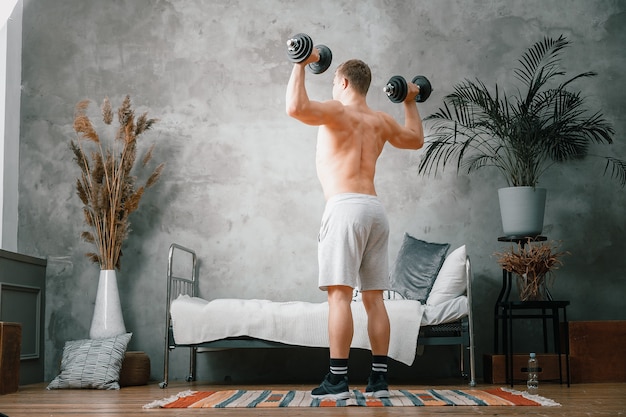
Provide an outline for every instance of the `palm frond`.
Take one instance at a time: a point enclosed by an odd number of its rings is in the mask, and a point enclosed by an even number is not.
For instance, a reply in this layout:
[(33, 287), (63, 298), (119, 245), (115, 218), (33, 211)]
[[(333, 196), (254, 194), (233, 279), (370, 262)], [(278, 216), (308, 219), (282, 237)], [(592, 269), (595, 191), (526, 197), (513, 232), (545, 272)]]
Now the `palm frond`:
[[(488, 166), (497, 168), (504, 176), (509, 185), (536, 186), (540, 178), (554, 163), (587, 157), (591, 143), (612, 144), (614, 131), (611, 125), (600, 112), (588, 112), (584, 98), (581, 93), (568, 90), (575, 81), (596, 76), (595, 72), (589, 71), (580, 73), (563, 81), (558, 79), (567, 76), (561, 67), (561, 54), (570, 42), (562, 35), (555, 39), (546, 37), (526, 50), (518, 61), (519, 66), (512, 71), (524, 88), (510, 96), (496, 83), (491, 90), (482, 81), (465, 79), (454, 86), (452, 93), (444, 97), (442, 106), (431, 115), (424, 118), (425, 122), (432, 123), (432, 132), (426, 139), (426, 149), (422, 156), (418, 170), (419, 174), (430, 174), (446, 167), (454, 160), (457, 170), (465, 168), (469, 173)], [(614, 158), (607, 167), (612, 167), (613, 176), (620, 179), (621, 160)]]
[(610, 169), (611, 174), (611, 178), (617, 179), (620, 183), (622, 187), (626, 186), (626, 161), (611, 157), (606, 157), (606, 161), (607, 160), (604, 172), (605, 176)]
[(513, 72), (525, 85), (529, 86), (549, 79), (561, 72), (559, 69), (560, 52), (571, 43), (562, 35), (555, 39), (547, 37), (531, 46), (522, 56), (518, 61), (522, 68), (516, 68)]

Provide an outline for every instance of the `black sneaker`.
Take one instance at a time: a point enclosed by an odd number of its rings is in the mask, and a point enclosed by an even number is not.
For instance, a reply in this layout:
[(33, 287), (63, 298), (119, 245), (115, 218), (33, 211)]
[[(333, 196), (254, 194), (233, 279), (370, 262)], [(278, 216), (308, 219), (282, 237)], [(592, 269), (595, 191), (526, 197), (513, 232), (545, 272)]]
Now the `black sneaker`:
[(366, 388), (365, 395), (378, 398), (387, 398), (390, 396), (388, 388), (388, 385), (385, 374), (371, 374), (368, 379), (368, 383)]
[(346, 400), (350, 398), (350, 393), (348, 383), (348, 379), (346, 375), (336, 384), (332, 384), (330, 381), (330, 374), (327, 374), (320, 386), (316, 388), (311, 391), (312, 398), (319, 399)]

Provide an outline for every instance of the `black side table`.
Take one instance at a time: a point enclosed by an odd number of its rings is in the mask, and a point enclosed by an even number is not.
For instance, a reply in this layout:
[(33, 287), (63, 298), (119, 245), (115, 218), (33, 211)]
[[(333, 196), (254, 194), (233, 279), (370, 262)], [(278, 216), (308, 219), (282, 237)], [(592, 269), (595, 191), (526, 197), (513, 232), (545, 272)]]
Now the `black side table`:
[[(561, 354), (565, 354), (566, 360), (566, 374), (567, 386), (570, 387), (569, 350), (567, 333), (564, 339), (566, 344), (562, 350), (560, 333), (561, 313), (566, 333), (567, 331), (567, 321), (566, 308), (571, 302), (553, 300), (551, 295), (547, 292), (548, 300), (544, 301), (510, 301), (509, 298), (512, 287), (512, 274), (503, 269), (503, 282), (494, 310), (494, 353), (504, 353), (506, 368), (506, 381), (512, 386), (514, 385), (513, 370), (513, 320), (518, 319), (541, 319), (543, 326), (544, 352), (548, 352), (548, 340), (547, 323), (549, 319), (552, 323), (554, 349), (559, 361), (559, 382), (563, 382)], [(529, 237), (500, 237), (497, 241), (517, 243), (523, 247), (529, 241)], [(547, 241), (545, 236), (530, 237), (531, 242)], [(502, 338), (499, 337), (500, 325), (502, 329)]]
[(566, 378), (567, 386), (570, 387), (569, 353), (568, 338), (566, 333), (564, 338), (565, 342), (565, 346), (561, 347), (561, 339), (560, 324), (564, 323), (565, 332), (567, 333), (567, 323), (566, 307), (571, 303), (568, 301), (561, 301), (551, 300), (549, 301), (511, 301), (502, 303), (503, 319), (504, 324), (503, 333), (503, 344), (505, 347), (505, 361), (507, 368), (507, 381), (512, 387), (514, 382), (513, 373), (513, 356), (514, 352), (513, 343), (513, 321), (516, 319), (541, 319), (543, 324), (544, 352), (548, 352), (548, 339), (546, 321), (551, 319), (552, 323), (554, 351), (558, 355), (559, 369), (559, 382), (563, 384), (562, 354), (566, 357)]

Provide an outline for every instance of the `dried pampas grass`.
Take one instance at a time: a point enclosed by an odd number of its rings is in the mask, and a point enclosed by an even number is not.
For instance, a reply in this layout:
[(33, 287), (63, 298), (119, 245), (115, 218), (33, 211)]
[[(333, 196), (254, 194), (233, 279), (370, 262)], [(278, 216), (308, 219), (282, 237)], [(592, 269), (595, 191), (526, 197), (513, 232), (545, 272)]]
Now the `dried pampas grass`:
[[(93, 263), (99, 263), (102, 270), (120, 269), (121, 248), (130, 231), (129, 215), (137, 209), (145, 190), (157, 182), (165, 164), (158, 165), (152, 172), (144, 184), (136, 187), (137, 178), (131, 174), (137, 158), (137, 138), (154, 124), (157, 120), (148, 118), (147, 113), (143, 113), (136, 119), (131, 103), (130, 97), (126, 96), (117, 112), (119, 127), (111, 144), (104, 144), (92, 122), (86, 114), (91, 101), (85, 100), (78, 103), (75, 110), (74, 129), (77, 135), (76, 141), (71, 140), (70, 147), (74, 155), (74, 160), (81, 170), (81, 176), (75, 181), (77, 194), (83, 204), (84, 221), (91, 230), (80, 233), (82, 239), (96, 246), (97, 251), (85, 254)], [(108, 98), (105, 98), (101, 109), (103, 122), (107, 125), (112, 125), (114, 113)], [(145, 168), (152, 159), (154, 145), (152, 145), (141, 159), (140, 167)]]
[(560, 244), (553, 242), (536, 244), (530, 238), (524, 244), (518, 243), (517, 250), (512, 246), (510, 250), (505, 252), (497, 252), (493, 255), (497, 257), (497, 262), (501, 265), (503, 269), (519, 276), (519, 293), (521, 301), (541, 299), (554, 270), (558, 269), (563, 264), (561, 258), (570, 252), (559, 250)]

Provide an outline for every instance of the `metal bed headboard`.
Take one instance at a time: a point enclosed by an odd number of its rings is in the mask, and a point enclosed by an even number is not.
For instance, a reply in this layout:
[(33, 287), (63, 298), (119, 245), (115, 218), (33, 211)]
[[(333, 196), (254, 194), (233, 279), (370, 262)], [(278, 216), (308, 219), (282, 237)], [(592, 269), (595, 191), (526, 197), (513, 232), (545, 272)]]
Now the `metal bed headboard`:
[[(171, 243), (168, 256), (167, 283), (167, 299), (165, 323), (164, 370), (164, 381), (159, 385), (163, 388), (166, 387), (169, 379), (169, 351), (175, 347), (170, 345), (170, 335), (171, 321), (170, 310), (171, 302), (180, 295), (188, 295), (193, 297), (198, 294), (197, 263), (197, 257), (195, 251), (175, 243)], [(177, 254), (190, 256), (192, 261), (191, 271), (186, 271), (188, 276), (181, 276), (175, 275), (175, 260)], [(190, 355), (190, 369), (195, 369), (195, 355), (193, 350)], [(193, 347), (189, 349), (197, 349)]]

